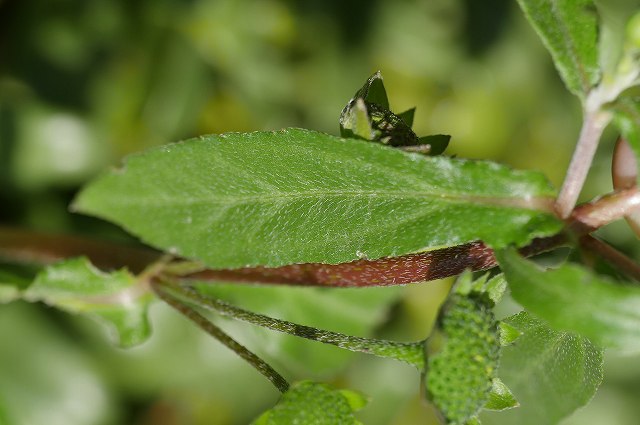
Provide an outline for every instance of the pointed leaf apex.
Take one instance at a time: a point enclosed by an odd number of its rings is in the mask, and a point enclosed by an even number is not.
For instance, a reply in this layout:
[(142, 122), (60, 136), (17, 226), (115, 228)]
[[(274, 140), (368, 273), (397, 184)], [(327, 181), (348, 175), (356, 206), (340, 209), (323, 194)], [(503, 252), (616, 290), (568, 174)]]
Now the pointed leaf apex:
[(522, 334), (518, 329), (507, 323), (502, 320), (499, 325), (500, 333), (500, 343), (502, 347), (510, 345), (516, 341)]
[(500, 411), (518, 407), (519, 403), (506, 385), (498, 378), (494, 378), (491, 391), (489, 395), (489, 399), (483, 409), (489, 410)]

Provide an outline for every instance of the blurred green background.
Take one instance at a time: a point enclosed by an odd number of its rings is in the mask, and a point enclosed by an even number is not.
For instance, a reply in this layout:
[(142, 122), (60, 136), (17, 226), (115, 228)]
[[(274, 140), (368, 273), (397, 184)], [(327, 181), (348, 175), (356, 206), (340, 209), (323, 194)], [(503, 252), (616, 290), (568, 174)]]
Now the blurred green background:
[[(499, 160), (520, 168), (542, 170), (554, 184), (560, 185), (580, 126), (579, 102), (566, 92), (547, 54), (513, 0), (431, 0), (317, 0), (311, 1), (243, 0), (0, 0), (0, 225), (134, 242), (115, 226), (69, 213), (67, 206), (81, 184), (129, 153), (202, 134), (232, 131), (273, 130), (294, 125), (338, 134), (338, 112), (372, 72), (382, 70), (393, 110), (400, 111), (417, 105), (415, 128), (418, 135), (441, 133), (453, 135), (448, 155)], [(106, 424), (246, 424), (278, 399), (278, 393), (254, 370), (161, 304), (151, 311), (155, 333), (149, 342), (128, 351), (111, 348), (102, 329), (91, 321), (20, 302), (0, 306), (0, 424), (67, 425)], [(261, 353), (289, 378), (315, 378), (366, 392), (373, 400), (359, 415), (365, 424), (436, 424), (431, 409), (419, 400), (419, 379), (410, 367), (290, 339), (222, 321), (240, 340)], [(351, 331), (404, 340), (424, 338), (450, 283), (446, 281), (405, 287), (347, 292), (293, 289), (252, 294), (251, 288), (220, 290), (268, 314), (294, 317), (301, 322), (340, 330), (334, 317), (359, 316)], [(640, 363), (637, 357), (619, 356), (608, 359), (606, 382), (592, 404), (564, 424), (636, 424), (640, 413)], [(587, 199), (611, 189), (609, 167), (614, 134), (606, 135), (583, 196)], [(637, 243), (623, 225), (613, 225), (601, 232), (618, 247), (639, 258)]]

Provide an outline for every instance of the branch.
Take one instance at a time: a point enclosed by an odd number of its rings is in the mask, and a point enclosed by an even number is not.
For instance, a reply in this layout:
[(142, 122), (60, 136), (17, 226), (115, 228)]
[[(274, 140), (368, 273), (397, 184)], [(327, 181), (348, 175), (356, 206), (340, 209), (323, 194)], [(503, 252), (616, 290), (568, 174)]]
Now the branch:
[(559, 195), (556, 201), (556, 211), (559, 216), (564, 219), (568, 218), (571, 214), (585, 181), (590, 168), (602, 133), (611, 118), (611, 114), (603, 112), (598, 108), (594, 108), (585, 110), (583, 126), (572, 158)]
[(66, 235), (49, 234), (0, 226), (0, 259), (5, 259), (18, 264), (30, 264), (47, 265), (68, 258), (82, 256), (88, 257), (92, 263), (103, 270), (116, 269), (126, 267), (134, 273), (141, 272), (149, 265), (159, 260), (164, 254), (152, 249), (94, 240), (86, 238)]
[(617, 191), (599, 198), (592, 202), (583, 204), (573, 210), (569, 227), (575, 232), (579, 234), (584, 234), (589, 233), (607, 224), (625, 217), (640, 210), (640, 192), (636, 186), (630, 188)]
[(181, 302), (168, 292), (164, 288), (160, 283), (155, 280), (152, 286), (155, 293), (165, 302), (195, 323), (206, 332), (233, 351), (246, 361), (268, 379), (282, 393), (286, 392), (289, 388), (289, 383), (274, 369), (262, 359), (232, 338), (206, 318), (190, 307)]
[[(306, 263), (270, 268), (261, 266), (218, 270), (206, 269), (180, 276), (183, 281), (214, 282), (235, 282), (281, 284), (301, 286), (351, 287), (389, 286), (428, 281), (457, 275), (466, 270), (478, 271), (490, 269), (498, 265), (493, 250), (480, 240), (466, 244), (414, 254), (370, 260), (358, 260), (346, 263), (336, 264)], [(536, 239), (528, 246), (520, 250), (523, 255), (529, 256), (544, 252), (565, 245), (568, 239), (562, 234), (551, 237)]]
[(580, 238), (580, 242), (581, 246), (598, 255), (627, 275), (640, 283), (640, 265), (632, 260), (624, 254), (614, 248), (610, 245), (590, 235), (586, 235)]
[(214, 298), (205, 297), (192, 288), (176, 285), (167, 285), (159, 287), (161, 292), (168, 292), (174, 297), (183, 299), (198, 306), (219, 314), (272, 330), (323, 343), (334, 345), (340, 348), (403, 361), (414, 366), (421, 372), (424, 368), (424, 356), (423, 341), (408, 343), (351, 336), (336, 332), (318, 329), (313, 327), (301, 325), (248, 311)]

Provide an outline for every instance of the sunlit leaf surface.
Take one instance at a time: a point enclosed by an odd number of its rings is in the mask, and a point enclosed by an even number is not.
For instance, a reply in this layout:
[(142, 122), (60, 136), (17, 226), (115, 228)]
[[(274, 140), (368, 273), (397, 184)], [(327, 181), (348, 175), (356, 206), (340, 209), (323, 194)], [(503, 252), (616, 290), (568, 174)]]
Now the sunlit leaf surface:
[(377, 258), (454, 245), (480, 239), (495, 247), (511, 244), (525, 244), (534, 237), (552, 234), (561, 229), (561, 223), (548, 212), (554, 191), (540, 173), (516, 171), (494, 163), (437, 157), (424, 157), (364, 141), (342, 139), (309, 130), (288, 129), (277, 132), (236, 133), (192, 139), (131, 156), (122, 168), (105, 174), (86, 187), (73, 204), (76, 210), (101, 217), (119, 224), (152, 245), (183, 256), (200, 259), (212, 268), (228, 268), (258, 265), (276, 266), (304, 262), (340, 263), (361, 258)]

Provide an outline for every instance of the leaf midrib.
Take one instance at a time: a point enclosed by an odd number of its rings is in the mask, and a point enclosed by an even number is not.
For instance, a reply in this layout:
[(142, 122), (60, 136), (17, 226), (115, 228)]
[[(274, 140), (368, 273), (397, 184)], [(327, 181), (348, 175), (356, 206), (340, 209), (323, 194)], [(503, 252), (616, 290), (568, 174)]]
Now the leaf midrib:
[(332, 190), (328, 191), (279, 192), (275, 194), (235, 195), (224, 195), (208, 197), (199, 197), (191, 199), (183, 199), (172, 197), (160, 198), (156, 196), (149, 198), (134, 197), (134, 202), (123, 202), (123, 204), (140, 204), (160, 206), (191, 205), (207, 204), (206, 205), (222, 204), (227, 206), (247, 204), (278, 203), (285, 201), (293, 202), (306, 199), (317, 201), (322, 198), (347, 198), (351, 200), (355, 198), (413, 199), (435, 199), (449, 203), (468, 203), (478, 205), (542, 211), (552, 213), (553, 197), (517, 197), (483, 196), (464, 194), (453, 194), (416, 191), (387, 191), (373, 190), (369, 191), (357, 190)]

